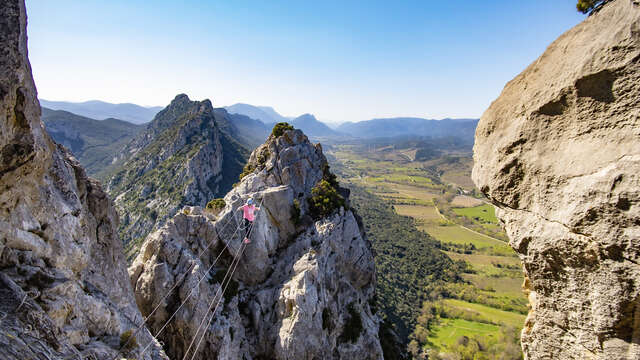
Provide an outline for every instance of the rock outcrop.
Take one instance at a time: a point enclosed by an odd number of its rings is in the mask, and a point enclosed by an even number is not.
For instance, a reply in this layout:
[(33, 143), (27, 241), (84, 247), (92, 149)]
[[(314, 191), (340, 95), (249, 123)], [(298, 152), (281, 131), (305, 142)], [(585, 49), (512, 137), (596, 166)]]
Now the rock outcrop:
[(482, 116), (476, 134), (473, 180), (498, 208), (497, 215), (504, 223), (511, 244), (522, 260), (526, 278), (524, 286), (532, 306), (520, 338), (526, 359), (639, 359), (640, 355), (640, 107), (640, 7), (639, 1), (617, 0), (607, 4), (598, 12), (557, 39), (538, 60), (506, 85), (501, 95)]
[[(308, 199), (313, 196), (313, 188), (324, 179), (332, 179), (320, 145), (313, 146), (300, 130), (288, 130), (278, 137), (272, 136), (252, 153), (247, 169), (251, 170), (234, 189), (225, 196), (225, 207), (216, 215), (197, 207), (186, 207), (159, 230), (149, 235), (129, 271), (139, 307), (145, 316), (151, 314), (149, 328), (165, 345), (165, 351), (173, 358), (182, 358), (195, 338), (189, 354), (197, 347), (197, 359), (382, 359), (382, 352), (378, 337), (379, 320), (370, 307), (375, 291), (375, 269), (370, 245), (351, 210), (341, 207), (328, 214), (312, 218)], [(251, 243), (243, 246), (244, 229), (239, 228), (241, 216), (239, 208), (249, 197), (254, 197), (261, 207), (250, 235)], [(203, 342), (199, 347), (198, 328), (201, 323), (205, 330)], [(232, 280), (224, 282), (228, 269)], [(339, 189), (346, 198), (349, 192)]]
[(117, 162), (121, 162), (108, 178), (107, 192), (115, 201), (116, 206), (122, 217), (120, 234), (125, 244), (129, 244), (131, 254), (135, 254), (139, 245), (149, 232), (163, 224), (172, 217), (185, 205), (194, 205), (205, 206), (212, 198), (223, 195), (228, 191), (240, 172), (248, 151), (228, 136), (220, 131), (211, 101), (191, 101), (185, 94), (179, 94), (168, 107), (159, 112), (147, 128), (126, 146)]
[[(88, 178), (76, 160), (62, 147), (55, 144), (46, 133), (40, 118), (40, 109), (27, 55), (26, 13), (24, 0), (5, 0), (0, 7), (0, 142), (0, 359), (107, 359), (116, 357), (122, 335), (143, 321), (137, 308), (127, 273), (121, 244), (116, 233), (117, 215), (110, 201), (97, 182)], [(152, 344), (144, 359), (166, 359), (160, 347), (143, 328), (120, 356), (137, 356), (139, 350), (135, 342)]]

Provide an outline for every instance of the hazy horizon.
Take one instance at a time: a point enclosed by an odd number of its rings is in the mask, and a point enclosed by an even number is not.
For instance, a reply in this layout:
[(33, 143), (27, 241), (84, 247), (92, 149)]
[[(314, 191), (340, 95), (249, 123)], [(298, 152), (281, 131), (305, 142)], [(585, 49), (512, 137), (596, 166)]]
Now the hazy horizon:
[(574, 0), (543, 0), (533, 3), (498, 1), (487, 4), (457, 2), (435, 3), (408, 1), (397, 4), (358, 2), (343, 4), (336, 2), (307, 4), (272, 2), (267, 5), (251, 1), (239, 4), (192, 1), (182, 4), (163, 1), (141, 4), (119, 0), (106, 3), (64, 1), (28, 0), (29, 32), (29, 51), (39, 96), (50, 101), (80, 102), (98, 100), (113, 103), (132, 103), (147, 107), (164, 106), (178, 93), (185, 93), (198, 101), (209, 97), (217, 108), (240, 103), (272, 107), (284, 116), (298, 116), (305, 113), (314, 114), (319, 120), (333, 123), (390, 117), (449, 118), (477, 118), (499, 94), (506, 83), (537, 58), (554, 39), (585, 17), (575, 11)]

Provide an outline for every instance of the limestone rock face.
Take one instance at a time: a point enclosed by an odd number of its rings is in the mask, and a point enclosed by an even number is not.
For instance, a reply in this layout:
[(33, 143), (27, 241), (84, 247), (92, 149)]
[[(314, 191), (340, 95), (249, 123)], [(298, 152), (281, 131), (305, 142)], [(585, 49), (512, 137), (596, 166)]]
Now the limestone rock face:
[[(186, 207), (162, 228), (148, 236), (129, 271), (139, 307), (144, 315), (151, 314), (149, 327), (165, 345), (165, 349), (172, 358), (182, 358), (196, 335), (200, 323), (205, 331), (195, 359), (383, 359), (378, 336), (379, 319), (368, 305), (373, 300), (375, 285), (375, 270), (370, 244), (364, 237), (356, 216), (349, 210), (341, 208), (329, 216), (313, 219), (308, 214), (307, 200), (311, 195), (311, 190), (328, 172), (326, 160), (319, 145), (313, 146), (300, 130), (289, 130), (277, 138), (271, 137), (251, 155), (248, 168), (255, 170), (244, 177), (240, 184), (225, 196), (226, 207), (216, 215), (197, 207)], [(242, 214), (238, 210), (248, 197), (253, 197), (260, 208), (250, 235), (251, 243), (243, 246), (244, 229), (240, 228)], [(234, 269), (228, 286), (224, 278), (228, 269)], [(174, 291), (165, 298), (167, 291), (175, 287)]]
[(557, 39), (538, 60), (506, 85), (501, 95), (482, 116), (476, 134), (473, 176), (475, 183), (498, 207), (497, 215), (503, 221), (512, 246), (518, 253), (523, 263), (531, 308), (521, 336), (526, 359), (640, 359), (640, 104), (640, 5), (638, 1), (617, 0), (607, 4), (598, 12)]
[[(117, 215), (110, 201), (97, 182), (88, 178), (76, 160), (62, 147), (55, 144), (46, 133), (40, 118), (40, 109), (27, 55), (25, 4), (23, 0), (6, 0), (0, 6), (0, 152), (0, 359), (43, 359), (82, 358), (108, 359), (117, 355), (121, 334), (142, 322), (127, 275), (122, 247), (116, 233)], [(137, 334), (136, 343), (152, 344), (144, 359), (162, 359), (167, 358), (145, 328)], [(136, 356), (140, 349), (132, 343), (120, 356)]]

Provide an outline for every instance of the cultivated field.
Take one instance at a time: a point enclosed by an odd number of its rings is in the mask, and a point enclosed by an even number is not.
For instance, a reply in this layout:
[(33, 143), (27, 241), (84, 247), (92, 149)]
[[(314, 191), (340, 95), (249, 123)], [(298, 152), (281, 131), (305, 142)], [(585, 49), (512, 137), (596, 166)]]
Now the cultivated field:
[(482, 198), (463, 194), (477, 194), (470, 179), (471, 157), (453, 160), (449, 157), (422, 162), (409, 161), (409, 151), (399, 155), (400, 160), (393, 161), (388, 151), (382, 160), (376, 158), (375, 154), (363, 154), (351, 148), (341, 147), (331, 153), (341, 164), (342, 180), (358, 184), (390, 203), (398, 214), (411, 217), (416, 220), (416, 226), (440, 242), (447, 255), (454, 260), (466, 261), (469, 270), (463, 276), (467, 283), (460, 292), (470, 291), (475, 295), (454, 294), (457, 298), (444, 299), (441, 304), (458, 318), (440, 318), (437, 325), (431, 330), (426, 347), (442, 352), (454, 345), (461, 336), (480, 335), (497, 340), (504, 333), (504, 325), (518, 330), (522, 328), (527, 308), (527, 301), (521, 290), (523, 279), (520, 262), (515, 253), (509, 246), (496, 218), (494, 208)]

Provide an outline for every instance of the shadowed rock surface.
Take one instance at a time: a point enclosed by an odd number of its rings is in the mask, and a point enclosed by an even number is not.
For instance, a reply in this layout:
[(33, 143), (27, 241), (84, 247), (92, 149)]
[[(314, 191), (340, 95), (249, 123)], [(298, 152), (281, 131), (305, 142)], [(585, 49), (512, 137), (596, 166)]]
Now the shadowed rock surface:
[[(165, 349), (172, 358), (183, 357), (203, 320), (206, 333), (195, 359), (382, 359), (382, 352), (378, 336), (379, 319), (371, 310), (375, 288), (375, 270), (370, 244), (364, 237), (356, 215), (342, 207), (327, 216), (311, 218), (307, 200), (316, 184), (329, 176), (326, 160), (319, 145), (313, 146), (300, 130), (289, 130), (277, 138), (272, 136), (252, 153), (247, 169), (254, 169), (224, 198), (226, 205), (217, 216), (198, 207), (187, 207), (159, 230), (149, 235), (129, 270), (140, 310), (146, 315), (159, 305), (149, 324), (155, 335), (169, 319), (168, 327), (157, 337), (165, 343)], [(249, 245), (242, 246), (243, 232), (236, 229), (242, 214), (237, 211), (250, 195), (260, 205)], [(232, 280), (221, 298), (221, 288), (226, 271), (233, 266), (234, 259), (239, 259)], [(175, 285), (177, 290), (163, 302), (161, 296)], [(209, 307), (215, 309), (215, 315), (207, 317)], [(177, 308), (176, 317), (170, 317)]]
[[(97, 182), (88, 178), (76, 160), (62, 147), (55, 144), (44, 130), (27, 53), (25, 4), (23, 0), (5, 0), (0, 6), (0, 119), (0, 358), (5, 359), (109, 359), (116, 355), (122, 333), (141, 322), (126, 271), (122, 247), (116, 233), (117, 216), (111, 203)], [(159, 359), (166, 358), (156, 342), (144, 359)], [(137, 337), (136, 342), (150, 342), (151, 338), (145, 328)], [(133, 341), (123, 356), (136, 356), (138, 348)]]
[(640, 105), (640, 3), (629, 0), (617, 0), (607, 4), (598, 12), (557, 39), (538, 60), (505, 86), (501, 95), (482, 116), (476, 132), (473, 177), (476, 184), (498, 207), (496, 214), (504, 223), (512, 246), (520, 255), (526, 276), (525, 287), (531, 306), (521, 337), (526, 359), (640, 359)]

